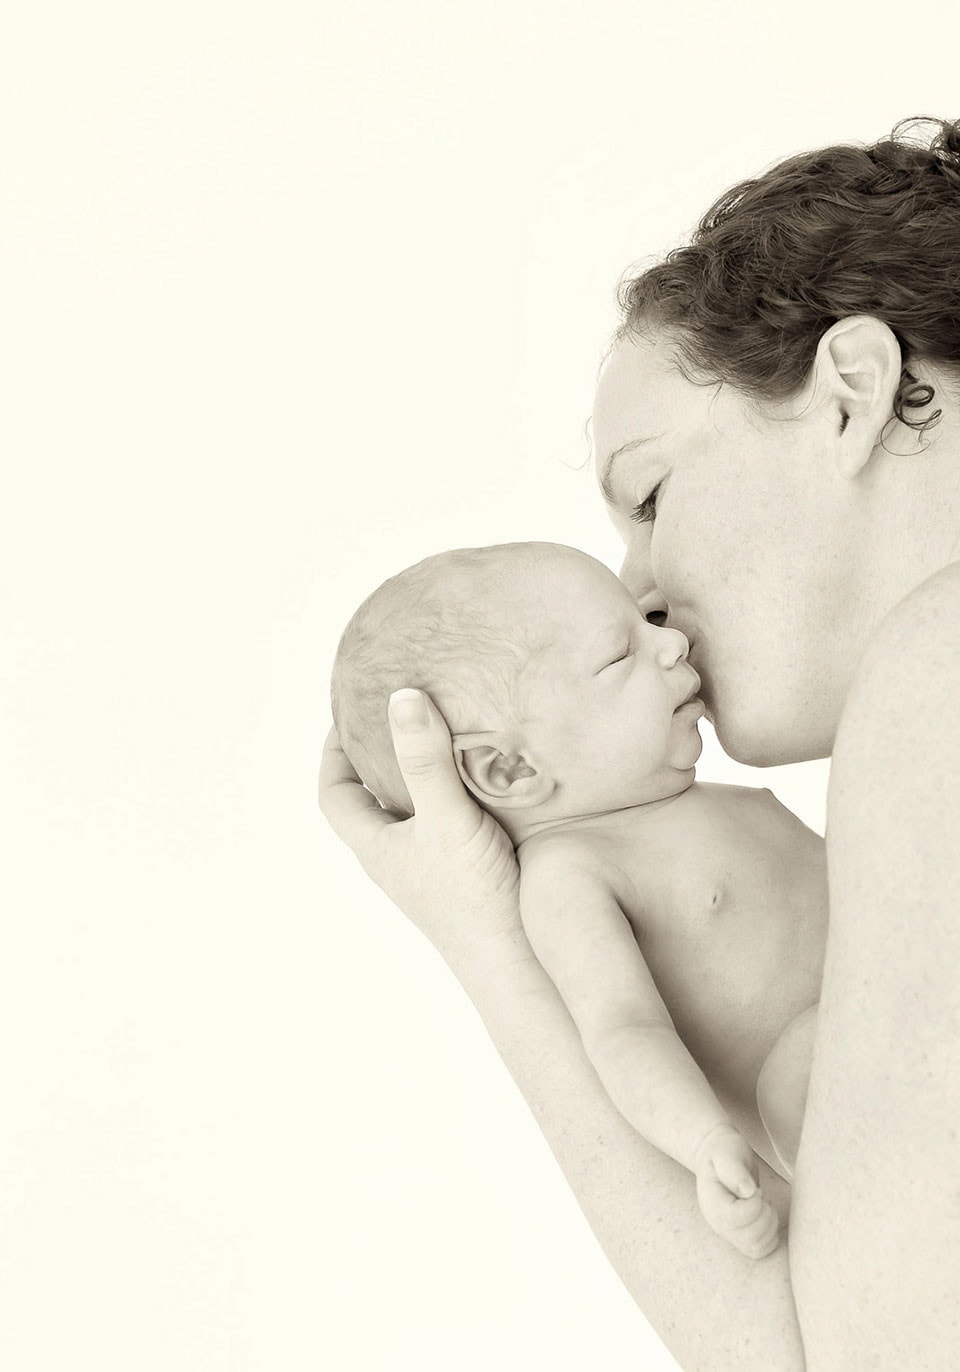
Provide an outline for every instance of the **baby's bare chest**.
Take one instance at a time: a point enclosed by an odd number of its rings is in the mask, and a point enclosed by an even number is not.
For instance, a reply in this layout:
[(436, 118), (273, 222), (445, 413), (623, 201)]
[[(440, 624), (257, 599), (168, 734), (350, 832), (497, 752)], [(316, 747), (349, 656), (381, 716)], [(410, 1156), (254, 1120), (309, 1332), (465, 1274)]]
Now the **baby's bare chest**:
[(610, 844), (610, 872), (645, 959), (681, 1035), (699, 1059), (715, 1060), (718, 1070), (735, 1065), (739, 1075), (759, 1064), (791, 1017), (818, 999), (827, 924), (827, 895), (824, 843), (766, 792), (741, 792), (740, 788), (700, 788), (690, 804), (651, 823), (642, 813), (631, 824), (629, 814), (603, 838)]

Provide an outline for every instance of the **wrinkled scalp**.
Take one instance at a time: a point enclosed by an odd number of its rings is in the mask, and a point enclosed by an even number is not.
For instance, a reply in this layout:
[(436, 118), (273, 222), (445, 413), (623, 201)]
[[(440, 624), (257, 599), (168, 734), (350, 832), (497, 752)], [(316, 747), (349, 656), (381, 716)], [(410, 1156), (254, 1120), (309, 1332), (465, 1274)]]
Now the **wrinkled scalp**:
[(332, 668), (331, 697), (334, 719), (343, 748), (364, 783), (386, 807), (401, 814), (411, 814), (411, 802), (395, 760), (387, 717), (389, 695), (405, 686), (427, 690), (454, 732), (484, 730), (516, 715), (521, 706), (520, 682), (523, 670), (540, 645), (529, 615), (516, 613), (547, 555), (557, 545), (522, 543), (451, 551), (433, 555), (387, 580), (362, 603), (344, 630)]

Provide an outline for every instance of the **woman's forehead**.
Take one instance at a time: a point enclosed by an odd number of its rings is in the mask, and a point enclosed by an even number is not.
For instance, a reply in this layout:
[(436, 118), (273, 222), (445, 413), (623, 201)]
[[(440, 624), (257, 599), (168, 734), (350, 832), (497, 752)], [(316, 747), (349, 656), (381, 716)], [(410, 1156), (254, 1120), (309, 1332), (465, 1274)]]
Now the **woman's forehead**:
[(591, 437), (596, 474), (602, 492), (609, 503), (615, 502), (613, 484), (621, 465), (621, 457), (660, 446), (658, 440), (666, 440), (672, 448), (676, 446), (676, 436), (682, 418), (689, 417), (689, 410), (677, 393), (675, 382), (687, 385), (676, 371), (668, 368), (657, 349), (641, 340), (636, 343), (625, 337), (607, 358), (598, 384), (591, 424)]
[(623, 338), (606, 359), (598, 384), (591, 422), (592, 439), (597, 470), (602, 479), (613, 454), (629, 444), (637, 446), (674, 429), (688, 412), (684, 390), (697, 391), (670, 366), (662, 348), (638, 339)]
[[(666, 457), (672, 465), (683, 453), (710, 450), (743, 432), (745, 425), (757, 426), (744, 412), (742, 395), (726, 383), (688, 380), (676, 365), (674, 348), (668, 338), (625, 337), (619, 341), (607, 358), (598, 383), (591, 425), (594, 458), (598, 478), (607, 500), (613, 500), (610, 483), (622, 454), (638, 454), (641, 465), (661, 466)], [(634, 459), (628, 470), (639, 471)]]

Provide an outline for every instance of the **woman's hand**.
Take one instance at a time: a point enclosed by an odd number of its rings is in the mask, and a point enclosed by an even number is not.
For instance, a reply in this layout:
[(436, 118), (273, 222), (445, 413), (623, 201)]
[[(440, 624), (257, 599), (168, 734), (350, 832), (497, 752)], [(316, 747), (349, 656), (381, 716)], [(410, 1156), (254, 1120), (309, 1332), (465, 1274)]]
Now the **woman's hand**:
[(328, 736), (321, 765), (319, 799), (321, 810), (336, 833), (353, 850), (367, 873), (429, 938), (458, 975), (465, 967), (481, 977), (487, 967), (492, 973), (502, 959), (533, 958), (519, 919), (519, 871), (512, 843), (500, 826), (475, 804), (461, 783), (453, 755), (449, 731), (440, 713), (425, 694), (404, 690), (392, 696), (389, 715), (397, 760), (416, 813), (405, 821), (385, 810), (361, 784), (340, 747), (335, 730)]

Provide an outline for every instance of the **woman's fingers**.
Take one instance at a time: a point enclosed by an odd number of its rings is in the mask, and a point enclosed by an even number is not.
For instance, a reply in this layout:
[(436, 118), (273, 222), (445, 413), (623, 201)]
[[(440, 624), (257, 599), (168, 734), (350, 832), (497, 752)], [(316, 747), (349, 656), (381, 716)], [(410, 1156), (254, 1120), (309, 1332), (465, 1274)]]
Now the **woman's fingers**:
[(393, 693), (390, 699), (389, 718), (397, 761), (414, 807), (416, 819), (436, 829), (476, 828), (482, 815), (463, 786), (454, 758), (450, 734), (444, 720), (428, 696), (419, 691), (403, 689)]
[(341, 748), (335, 728), (331, 728), (324, 745), (319, 776), (319, 803), (321, 811), (336, 834), (357, 853), (388, 825), (398, 822), (396, 817), (381, 808), (375, 797), (363, 786)]
[(335, 730), (327, 738), (320, 773), (320, 807), (334, 831), (351, 847), (368, 875), (414, 921), (449, 962), (476, 959), (479, 947), (488, 962), (496, 949), (507, 947), (513, 959), (523, 938), (518, 905), (519, 871), (512, 841), (488, 814), (475, 805), (460, 780), (448, 729), (429, 698), (404, 690), (394, 702), (389, 716), (398, 760), (416, 815), (405, 820), (382, 808), (362, 784), (341, 749)]
[[(397, 760), (418, 820), (435, 831), (476, 830), (482, 816), (463, 786), (454, 758), (449, 731), (440, 713), (426, 694), (413, 690), (399, 690), (390, 698), (389, 719)], [(319, 801), (321, 811), (338, 836), (358, 853), (387, 827), (399, 822), (398, 817), (382, 809), (373, 795), (363, 786), (341, 748), (335, 729), (331, 729), (324, 747), (320, 770)]]

